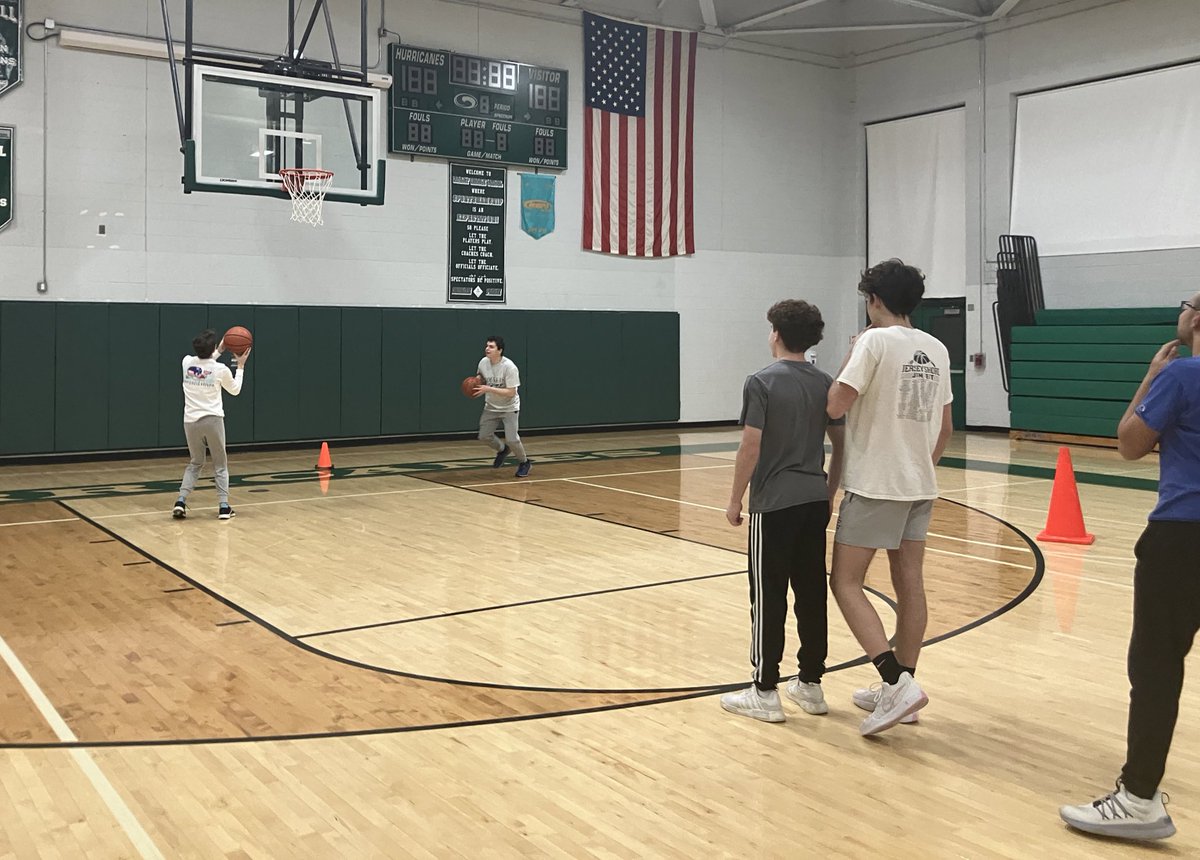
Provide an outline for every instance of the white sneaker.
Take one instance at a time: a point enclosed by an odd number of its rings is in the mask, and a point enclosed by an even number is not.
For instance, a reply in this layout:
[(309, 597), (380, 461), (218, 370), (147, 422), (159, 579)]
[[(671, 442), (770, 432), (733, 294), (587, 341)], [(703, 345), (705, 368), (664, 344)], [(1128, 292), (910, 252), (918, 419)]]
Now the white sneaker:
[(789, 683), (786, 689), (787, 696), (807, 713), (814, 715), (828, 714), (828, 707), (824, 697), (822, 688), (820, 683), (801, 682), (797, 677)]
[[(882, 688), (882, 682), (877, 682), (869, 688), (860, 688), (855, 690), (852, 695), (853, 704), (866, 711), (874, 711), (878, 703)], [(915, 712), (901, 718), (899, 724), (916, 724), (919, 719), (919, 714)]]
[(1175, 834), (1175, 825), (1164, 807), (1169, 798), (1160, 791), (1156, 791), (1152, 798), (1145, 799), (1129, 794), (1119, 780), (1116, 789), (1104, 797), (1087, 804), (1072, 806), (1065, 805), (1060, 808), (1060, 816), (1070, 826), (1078, 830), (1097, 835), (1130, 840), (1146, 840), (1167, 838)]
[(778, 692), (774, 690), (763, 692), (752, 684), (747, 689), (722, 695), (720, 702), (722, 707), (729, 712), (768, 722), (784, 722), (786, 718), (782, 708)]
[(860, 727), (860, 733), (864, 736), (869, 736), (886, 730), (894, 726), (904, 717), (917, 711), (928, 703), (928, 697), (908, 672), (902, 672), (896, 685), (882, 683), (879, 701), (874, 710), (863, 722)]

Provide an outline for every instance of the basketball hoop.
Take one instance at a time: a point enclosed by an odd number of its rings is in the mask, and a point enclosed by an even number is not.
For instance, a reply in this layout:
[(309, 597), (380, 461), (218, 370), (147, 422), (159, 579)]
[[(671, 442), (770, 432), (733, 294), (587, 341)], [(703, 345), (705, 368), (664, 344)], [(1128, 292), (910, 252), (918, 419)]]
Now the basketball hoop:
[(323, 201), (332, 181), (334, 175), (332, 171), (306, 168), (285, 168), (278, 170), (283, 187), (290, 194), (293, 204), (291, 220), (316, 226), (324, 224), (321, 215)]

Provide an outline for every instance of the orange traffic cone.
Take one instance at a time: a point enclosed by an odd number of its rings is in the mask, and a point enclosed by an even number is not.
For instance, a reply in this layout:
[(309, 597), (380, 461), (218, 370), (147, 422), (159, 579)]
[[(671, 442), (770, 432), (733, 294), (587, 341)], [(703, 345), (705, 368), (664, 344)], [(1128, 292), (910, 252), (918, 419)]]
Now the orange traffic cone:
[(1076, 544), (1092, 544), (1095, 536), (1086, 532), (1069, 449), (1065, 446), (1060, 448), (1045, 529), (1037, 536), (1036, 540)]
[(331, 461), (329, 447), (327, 442), (322, 442), (318, 461), (315, 467), (317, 469), (332, 469), (333, 465)]
[(332, 474), (332, 470), (328, 469), (321, 469), (318, 473), (320, 492), (321, 490), (322, 496), (327, 494)]

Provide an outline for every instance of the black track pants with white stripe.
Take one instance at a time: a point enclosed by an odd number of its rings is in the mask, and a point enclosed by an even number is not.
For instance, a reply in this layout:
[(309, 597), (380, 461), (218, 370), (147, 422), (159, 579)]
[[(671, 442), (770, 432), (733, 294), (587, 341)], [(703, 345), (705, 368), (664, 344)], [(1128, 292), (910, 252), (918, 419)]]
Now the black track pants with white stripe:
[(792, 587), (800, 646), (797, 656), (800, 680), (819, 683), (824, 672), (828, 649), (826, 535), (830, 514), (829, 502), (820, 501), (769, 512), (749, 515), (748, 565), (751, 615), (751, 659), (754, 683), (761, 689), (774, 689), (779, 681), (787, 612), (788, 585)]

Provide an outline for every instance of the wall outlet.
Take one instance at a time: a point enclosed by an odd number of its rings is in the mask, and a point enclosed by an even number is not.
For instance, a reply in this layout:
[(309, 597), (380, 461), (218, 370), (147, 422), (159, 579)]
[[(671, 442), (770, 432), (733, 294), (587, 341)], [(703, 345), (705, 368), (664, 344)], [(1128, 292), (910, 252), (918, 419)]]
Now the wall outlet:
[(48, 292), (48, 283), (45, 281), (38, 281), (36, 287), (38, 294), (43, 294)]

